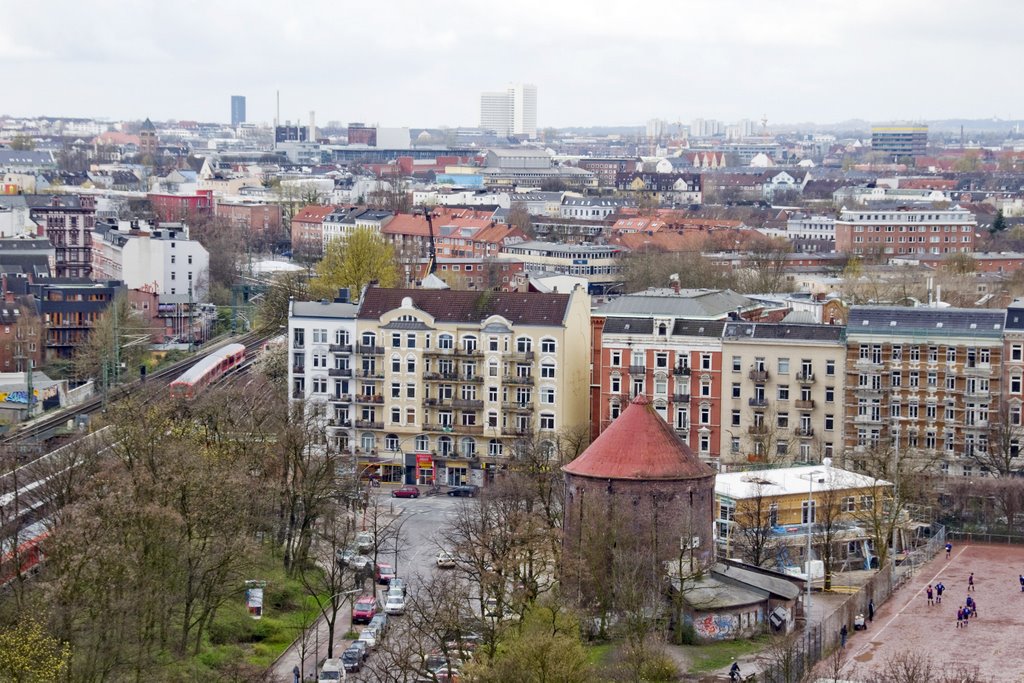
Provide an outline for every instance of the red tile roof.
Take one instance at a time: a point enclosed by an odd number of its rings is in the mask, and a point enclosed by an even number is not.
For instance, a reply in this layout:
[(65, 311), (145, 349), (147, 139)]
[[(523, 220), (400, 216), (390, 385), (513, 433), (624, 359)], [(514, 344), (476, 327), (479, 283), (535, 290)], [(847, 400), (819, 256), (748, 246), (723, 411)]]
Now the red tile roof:
[(714, 476), (713, 470), (694, 456), (691, 450), (675, 433), (669, 424), (657, 414), (646, 397), (638, 395), (618, 418), (577, 458), (561, 469), (568, 474), (599, 479), (664, 480), (701, 479)]
[(400, 307), (405, 296), (411, 298), (414, 306), (430, 314), (438, 321), (462, 323), (479, 323), (491, 315), (503, 316), (515, 325), (539, 325), (562, 326), (570, 298), (569, 294), (549, 294), (529, 292), (485, 292), (442, 290), (402, 289), (371, 287), (366, 292), (360, 305), (358, 319), (378, 319), (385, 313)]
[(303, 208), (293, 216), (292, 221), (303, 223), (322, 223), (327, 216), (334, 212), (337, 207), (331, 206), (312, 205)]

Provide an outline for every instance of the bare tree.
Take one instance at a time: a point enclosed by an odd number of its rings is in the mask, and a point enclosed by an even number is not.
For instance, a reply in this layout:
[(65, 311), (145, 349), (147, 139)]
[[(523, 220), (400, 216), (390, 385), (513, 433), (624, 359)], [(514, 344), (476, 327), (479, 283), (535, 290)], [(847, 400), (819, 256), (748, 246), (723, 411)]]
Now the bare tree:
[(736, 552), (745, 562), (762, 567), (770, 567), (775, 565), (782, 547), (782, 537), (776, 533), (774, 528), (777, 524), (777, 505), (767, 489), (769, 482), (758, 481), (754, 485), (752, 495), (737, 501), (734, 516), (734, 525), (732, 529), (732, 545)]

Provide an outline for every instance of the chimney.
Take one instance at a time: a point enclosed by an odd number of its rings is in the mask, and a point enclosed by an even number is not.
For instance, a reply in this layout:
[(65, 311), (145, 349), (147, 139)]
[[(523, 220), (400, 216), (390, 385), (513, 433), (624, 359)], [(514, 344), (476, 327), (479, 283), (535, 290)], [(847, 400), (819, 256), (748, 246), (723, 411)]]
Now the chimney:
[(670, 285), (676, 295), (680, 293), (680, 289), (679, 274), (674, 273), (669, 276), (670, 281)]
[(308, 134), (310, 142), (316, 142), (316, 132), (315, 115), (315, 111), (311, 110), (309, 114), (309, 129)]
[(349, 288), (340, 288), (338, 291), (338, 295), (335, 300), (335, 303), (350, 303), (350, 292)]

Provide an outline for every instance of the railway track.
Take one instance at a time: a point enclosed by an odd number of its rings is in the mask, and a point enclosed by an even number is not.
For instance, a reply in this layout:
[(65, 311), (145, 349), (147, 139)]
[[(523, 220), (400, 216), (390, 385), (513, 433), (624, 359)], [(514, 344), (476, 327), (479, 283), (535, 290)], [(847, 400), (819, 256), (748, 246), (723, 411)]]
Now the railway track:
[[(167, 366), (147, 376), (146, 380), (138, 380), (116, 387), (108, 393), (106, 400), (114, 400), (129, 393), (140, 386), (156, 383), (167, 384), (197, 363), (209, 352), (231, 343), (244, 344), (247, 348), (246, 357), (249, 358), (250, 347), (256, 352), (266, 340), (273, 336), (269, 333), (255, 331), (236, 338), (229, 339), (205, 349), (200, 353)], [(81, 415), (91, 414), (101, 408), (105, 399), (103, 396), (97, 396), (73, 407), (62, 410), (52, 416), (39, 419), (12, 431), (0, 438), (0, 446), (12, 446), (33, 441)]]

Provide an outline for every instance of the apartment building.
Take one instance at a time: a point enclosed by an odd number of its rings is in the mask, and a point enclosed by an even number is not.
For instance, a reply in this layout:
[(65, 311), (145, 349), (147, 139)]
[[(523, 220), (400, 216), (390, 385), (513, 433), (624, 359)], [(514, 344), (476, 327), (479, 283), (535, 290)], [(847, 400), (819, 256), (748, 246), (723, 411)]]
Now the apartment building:
[(931, 254), (973, 253), (977, 226), (976, 216), (958, 205), (939, 210), (926, 203), (913, 208), (896, 205), (888, 207), (876, 206), (852, 209), (843, 208), (835, 224), (835, 248), (837, 252), (879, 258)]
[(331, 206), (311, 205), (303, 208), (294, 215), (291, 220), (291, 241), (293, 253), (300, 254), (306, 257), (318, 257), (323, 254), (324, 236), (323, 224), (326, 218), (336, 211), (339, 207)]
[(309, 415), (321, 418), (326, 436), (340, 452), (355, 454), (353, 438), (355, 381), (354, 377), (357, 306), (348, 301), (347, 290), (342, 290), (338, 300), (331, 302), (290, 302), (288, 340), (290, 397), (292, 401), (306, 401)]
[(505, 246), (502, 252), (502, 258), (524, 262), (527, 273), (551, 272), (585, 277), (593, 288), (599, 289), (623, 282), (622, 265), (620, 259), (623, 251), (620, 247), (605, 245), (564, 244), (534, 241), (527, 241)]
[(393, 219), (394, 214), (390, 211), (364, 208), (339, 208), (324, 218), (322, 224), (322, 237), (324, 250), (330, 241), (344, 239), (357, 229), (368, 229), (377, 233)]
[(1001, 375), (1003, 390), (1002, 403), (995, 419), (1003, 426), (997, 430), (997, 438), (1004, 442), (999, 446), (1007, 451), (997, 455), (1010, 456), (1011, 460), (1009, 464), (1018, 470), (1024, 468), (1024, 463), (1019, 460), (1021, 442), (1024, 438), (1024, 421), (1022, 417), (1024, 398), (1024, 300), (1017, 299), (1007, 308), (1004, 329), (1004, 345), (1002, 358)]
[(723, 470), (745, 469), (755, 462), (759, 466), (821, 461), (824, 457), (833, 457), (843, 442), (844, 361), (846, 357), (845, 328), (837, 325), (778, 323), (758, 323), (731, 321), (724, 325), (721, 350), (724, 365), (720, 423), (729, 443), (721, 455)]
[[(892, 448), (909, 458), (916, 455), (932, 463), (945, 474), (968, 476), (985, 473), (970, 454), (988, 449), (990, 419), (994, 419), (1003, 387), (1004, 324), (1008, 313), (998, 310), (855, 306), (850, 309), (847, 334), (844, 446), (846, 462), (854, 469), (861, 469), (868, 452)], [(1008, 368), (1009, 396), (1020, 394), (1019, 374)], [(1017, 341), (1009, 340), (1011, 358)]]
[(46, 236), (55, 248), (55, 265), (54, 276), (60, 278), (89, 278), (92, 272), (91, 259), (91, 234), (95, 220), (95, 198), (87, 196), (60, 195), (48, 196), (34, 195), (26, 197), (30, 212), (30, 218), (39, 225), (39, 234)]
[(141, 289), (161, 295), (190, 294), (196, 301), (204, 301), (208, 290), (209, 253), (198, 241), (190, 239), (188, 227), (181, 223), (161, 223), (154, 226), (143, 221), (109, 221), (97, 222), (91, 237), (93, 278), (97, 280), (121, 280), (127, 289)]
[[(386, 480), (425, 484), (485, 484), (521, 444), (535, 441), (542, 449), (555, 449), (561, 431), (588, 425), (586, 390), (589, 378), (589, 296), (581, 288), (565, 294), (484, 292), (375, 288), (365, 290), (359, 305), (351, 349), (332, 350), (332, 328), (320, 327), (319, 342), (330, 366), (312, 392), (291, 382), (294, 393), (335, 402), (334, 420), (351, 422), (350, 442), (361, 469), (376, 470)], [(328, 385), (331, 370), (342, 356), (349, 359), (353, 377), (338, 377), (338, 385)], [(344, 426), (334, 438), (343, 438)]]
[(655, 412), (672, 425), (676, 432), (704, 462), (717, 467), (722, 436), (721, 403), (723, 392), (722, 331), (728, 317), (759, 310), (759, 303), (728, 290), (687, 290), (659, 288), (616, 298), (594, 311), (591, 320), (591, 435), (594, 439), (622, 412), (633, 397), (642, 393), (650, 400)]

